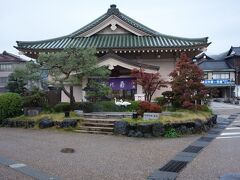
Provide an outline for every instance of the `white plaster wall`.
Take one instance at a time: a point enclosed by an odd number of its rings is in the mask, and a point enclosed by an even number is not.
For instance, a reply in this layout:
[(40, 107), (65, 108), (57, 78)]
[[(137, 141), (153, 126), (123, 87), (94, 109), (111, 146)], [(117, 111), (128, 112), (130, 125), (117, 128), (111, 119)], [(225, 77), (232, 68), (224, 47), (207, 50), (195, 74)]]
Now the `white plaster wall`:
[[(142, 63), (147, 64), (156, 65), (160, 66), (160, 68), (159, 72), (162, 78), (166, 81), (170, 81), (170, 79), (169, 74), (173, 71), (175, 67), (176, 59), (170, 58), (172, 59), (161, 59), (141, 60)], [(169, 86), (166, 88), (161, 88), (161, 89), (156, 91), (153, 96), (152, 98), (152, 102), (156, 97), (162, 96), (162, 92), (171, 90), (171, 87)]]
[[(74, 86), (73, 89), (73, 94), (75, 98), (75, 101), (78, 102), (82, 102), (83, 100), (82, 92), (83, 92), (81, 87), (79, 86)], [(70, 99), (65, 94), (62, 90), (61, 92), (61, 102), (70, 102)], [(68, 89), (66, 90), (70, 92), (69, 86), (65, 86), (65, 88)]]

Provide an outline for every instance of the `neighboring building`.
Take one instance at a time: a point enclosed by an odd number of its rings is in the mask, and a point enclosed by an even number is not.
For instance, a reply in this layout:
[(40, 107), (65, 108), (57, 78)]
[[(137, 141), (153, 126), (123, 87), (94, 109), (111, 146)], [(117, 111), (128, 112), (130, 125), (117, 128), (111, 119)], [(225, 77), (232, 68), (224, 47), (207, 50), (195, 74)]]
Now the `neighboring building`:
[[(138, 22), (119, 11), (116, 5), (111, 5), (107, 12), (87, 25), (72, 33), (65, 36), (47, 40), (27, 42), (23, 41), (17, 41), (17, 49), (27, 56), (36, 59), (41, 52), (49, 53), (63, 50), (65, 48), (96, 48), (100, 66), (107, 66), (112, 72), (109, 83), (113, 90), (113, 97), (119, 97), (127, 99), (133, 99), (135, 93), (142, 94), (142, 88), (136, 84), (130, 75), (132, 69), (135, 68), (144, 67), (146, 72), (155, 72), (159, 71), (161, 75), (165, 80), (169, 80), (169, 73), (174, 69), (175, 63), (181, 52), (186, 52), (188, 56), (192, 58), (205, 50), (209, 45), (207, 37), (201, 38), (185, 38), (166, 35), (153, 30)], [(85, 92), (81, 90), (86, 85), (85, 81), (83, 87), (74, 87), (74, 95), (77, 101), (85, 101), (84, 96)], [(69, 99), (62, 93), (62, 101), (66, 101)], [(154, 94), (154, 97), (160, 96), (162, 92), (158, 91)]]
[(218, 96), (222, 98), (235, 97), (235, 96), (239, 97), (240, 95), (240, 86), (239, 88), (240, 80), (240, 47), (231, 47), (229, 51), (223, 53), (218, 55), (207, 55), (204, 53), (196, 57), (197, 62), (199, 66), (204, 72), (204, 77), (205, 79), (203, 83), (208, 87), (217, 88), (219, 92)]
[(5, 51), (1, 54), (0, 55), (0, 93), (7, 92), (7, 90), (5, 86), (7, 85), (8, 77), (14, 70), (15, 69), (19, 67), (23, 67), (26, 60), (23, 59), (18, 56), (12, 54)]

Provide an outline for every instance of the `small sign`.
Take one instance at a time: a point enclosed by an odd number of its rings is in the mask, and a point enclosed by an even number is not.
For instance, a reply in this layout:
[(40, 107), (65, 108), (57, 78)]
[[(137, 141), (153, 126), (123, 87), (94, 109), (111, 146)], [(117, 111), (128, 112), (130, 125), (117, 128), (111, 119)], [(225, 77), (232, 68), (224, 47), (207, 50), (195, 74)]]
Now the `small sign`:
[(229, 80), (231, 79), (214, 79), (212, 80), (203, 80), (202, 83), (205, 84), (216, 84), (214, 85), (219, 84), (232, 84), (233, 82)]
[(160, 113), (144, 113), (143, 118), (145, 120), (158, 120), (160, 117)]
[(145, 101), (145, 94), (135, 94), (134, 97), (135, 97), (135, 101)]

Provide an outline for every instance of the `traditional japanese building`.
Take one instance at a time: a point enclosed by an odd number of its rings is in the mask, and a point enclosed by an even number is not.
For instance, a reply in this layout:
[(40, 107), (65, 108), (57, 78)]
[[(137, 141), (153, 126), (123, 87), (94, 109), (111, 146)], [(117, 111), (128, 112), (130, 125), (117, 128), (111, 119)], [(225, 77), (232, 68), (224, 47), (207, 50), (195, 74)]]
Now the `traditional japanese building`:
[(0, 93), (3, 93), (8, 91), (6, 87), (7, 85), (9, 75), (17, 68), (23, 68), (25, 66), (26, 60), (25, 60), (20, 57), (13, 54), (6, 52), (8, 51), (2, 51), (4, 52), (0, 54)]
[(223, 98), (236, 97), (234, 96), (239, 97), (240, 95), (240, 86), (239, 88), (240, 80), (240, 47), (232, 47), (227, 51), (218, 55), (208, 55), (204, 53), (201, 54), (196, 57), (197, 62), (199, 66), (204, 72), (204, 76), (205, 80), (202, 82), (208, 87), (217, 88), (219, 92), (218, 97)]
[[(107, 66), (112, 72), (109, 82), (113, 90), (114, 96), (120, 96), (123, 98), (133, 98), (136, 93), (141, 94), (142, 90), (140, 86), (135, 85), (131, 76), (130, 75), (131, 69), (140, 67), (144, 68), (146, 72), (155, 72), (159, 71), (162, 77), (167, 80), (169, 79), (168, 74), (174, 69), (175, 63), (181, 52), (185, 52), (192, 58), (206, 49), (209, 44), (207, 37), (201, 38), (185, 38), (166, 35), (151, 29), (122, 13), (115, 5), (111, 5), (107, 12), (90, 23), (76, 31), (70, 34), (65, 36), (47, 40), (26, 42), (27, 41), (17, 41), (17, 49), (27, 56), (36, 59), (41, 52), (48, 53), (60, 51), (66, 48), (96, 48), (100, 66)], [(84, 100), (84, 91), (82, 91), (82, 87), (75, 87), (74, 91), (75, 97), (78, 101)], [(160, 96), (161, 92), (157, 91), (153, 97)], [(66, 98), (63, 94), (62, 101), (66, 101)]]

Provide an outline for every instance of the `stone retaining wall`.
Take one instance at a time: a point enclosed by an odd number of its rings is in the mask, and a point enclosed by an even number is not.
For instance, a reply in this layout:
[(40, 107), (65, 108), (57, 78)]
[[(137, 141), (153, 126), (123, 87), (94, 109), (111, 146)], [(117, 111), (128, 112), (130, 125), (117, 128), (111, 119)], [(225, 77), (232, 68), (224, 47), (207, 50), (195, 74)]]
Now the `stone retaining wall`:
[(77, 126), (78, 121), (74, 119), (65, 119), (62, 121), (53, 121), (49, 119), (43, 119), (37, 122), (38, 121), (34, 121), (30, 120), (31, 121), (23, 120), (5, 119), (5, 121), (4, 119), (0, 125), (3, 127), (21, 128), (35, 128), (33, 127), (37, 126), (42, 129), (45, 128), (49, 128), (54, 126), (60, 128), (68, 128), (72, 127), (73, 128)]
[(182, 134), (193, 134), (197, 133), (206, 132), (211, 128), (217, 123), (217, 115), (214, 115), (206, 121), (198, 120), (196, 119), (195, 121), (191, 122), (182, 123), (170, 124), (166, 124), (164, 125), (160, 123), (142, 124), (129, 124), (128, 122), (120, 121), (115, 122), (114, 127), (114, 132), (115, 134), (124, 135), (131, 137), (159, 137), (164, 135), (166, 131), (167, 130), (172, 128), (176, 130), (177, 133)]

